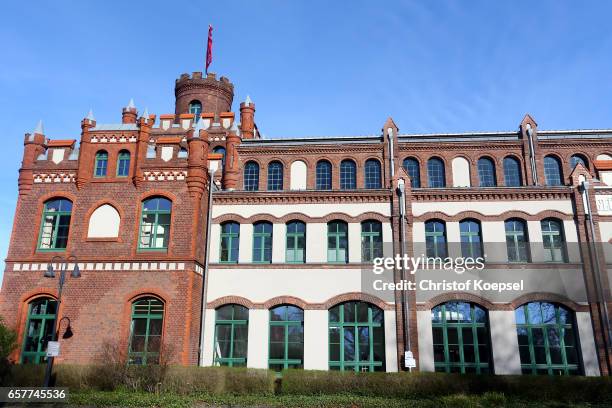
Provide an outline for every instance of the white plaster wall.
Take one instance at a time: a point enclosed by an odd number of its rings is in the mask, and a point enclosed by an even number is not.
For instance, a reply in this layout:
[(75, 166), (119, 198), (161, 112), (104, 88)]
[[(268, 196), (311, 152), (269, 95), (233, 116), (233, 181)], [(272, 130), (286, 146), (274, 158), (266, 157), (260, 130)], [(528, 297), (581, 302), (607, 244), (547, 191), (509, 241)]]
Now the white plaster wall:
[(531, 249), (531, 258), (532, 262), (544, 262), (545, 260), (543, 249), (543, 243), (541, 225), (540, 221), (527, 221), (527, 225), (529, 241)]
[(327, 236), (327, 223), (306, 223), (306, 263), (322, 263), (327, 262), (327, 239), (321, 238)]
[(336, 212), (340, 212), (355, 217), (367, 212), (372, 212), (390, 216), (390, 203), (348, 203), (344, 204), (338, 203), (320, 203), (318, 204), (295, 204), (273, 205), (249, 205), (245, 204), (235, 205), (214, 205), (212, 210), (213, 218), (226, 214), (239, 214), (244, 217), (248, 217), (258, 214), (269, 214), (276, 217), (280, 217), (295, 212), (304, 214), (310, 217), (321, 217)]
[[(238, 259), (240, 263), (248, 263), (252, 262), (253, 248), (253, 224), (240, 224), (239, 243), (239, 252)], [(216, 241), (220, 239), (220, 234), (215, 237)]]
[(496, 374), (521, 374), (521, 369), (518, 342), (516, 328), (514, 311), (489, 311), (489, 318), (491, 339), (491, 343), (493, 358), (493, 366)]
[(460, 247), (459, 243), (461, 242), (459, 222), (446, 222), (446, 233), (448, 248), (448, 255), (452, 258), (458, 258), (462, 256)]
[(385, 310), (384, 313), (385, 346), (386, 372), (398, 372), (397, 349), (396, 322), (395, 317), (395, 310)]
[(460, 157), (456, 157), (452, 162), (452, 167), (453, 187), (470, 187), (470, 167), (469, 163), (466, 158)]
[(273, 224), (272, 249), (272, 263), (284, 263), (286, 256), (286, 232), (287, 228), (285, 224), (279, 224)]
[(570, 200), (556, 200), (546, 201), (526, 200), (524, 201), (478, 201), (456, 202), (414, 202), (412, 205), (413, 215), (418, 216), (430, 212), (438, 211), (443, 212), (449, 215), (454, 215), (467, 210), (480, 212), (485, 215), (497, 215), (507, 211), (515, 210), (519, 209), (530, 214), (536, 214), (545, 210), (556, 210), (566, 214), (573, 214), (572, 204)]
[(306, 190), (307, 170), (307, 166), (303, 161), (297, 160), (292, 163), (290, 169), (290, 190)]
[(329, 352), (328, 315), (328, 310), (304, 310), (304, 369), (321, 370), (328, 370), (329, 366), (328, 361)]
[(203, 337), (203, 349), (201, 365), (204, 366), (213, 366), (214, 350), (214, 343), (215, 321), (215, 309), (205, 309), (205, 322)]
[(594, 334), (592, 328), (591, 317), (589, 312), (576, 312), (576, 319), (582, 355), (584, 371), (586, 376), (599, 376), (600, 374), (599, 367), (594, 339)]
[(211, 239), (209, 240), (210, 244), (210, 263), (218, 263), (220, 256), (220, 244), (221, 224), (211, 224)]
[(268, 345), (269, 329), (269, 311), (265, 309), (249, 309), (249, 315), (248, 330), (247, 367), (252, 368), (268, 368), (268, 358), (269, 350)]
[(386, 257), (393, 257), (393, 248), (391, 244), (393, 239), (392, 233), (393, 235), (392, 227), (390, 223), (382, 223), (383, 246), (383, 255)]
[(422, 222), (415, 222), (413, 225), (413, 256), (418, 257), (426, 254), (425, 237), (425, 224)]
[(580, 249), (576, 243), (578, 242), (578, 237), (577, 233), (576, 226), (573, 220), (563, 220), (563, 226), (565, 235), (566, 243), (568, 243), (567, 248), (568, 262), (581, 262)]
[[(612, 262), (612, 244), (608, 243), (611, 238), (612, 240), (612, 222), (599, 222), (599, 226), (603, 250), (605, 258), (608, 263)], [(612, 280), (611, 283), (612, 285)]]
[(417, 323), (419, 343), (418, 345), (419, 353), (419, 365), (420, 371), (433, 372), (435, 367), (434, 366), (433, 344), (433, 340), (431, 318), (431, 311), (427, 310), (425, 311), (417, 311)]
[(503, 221), (498, 221), (494, 222), (481, 222), (482, 234), (482, 238), (484, 245), (485, 260), (488, 262), (499, 262), (504, 263), (508, 261), (507, 251), (505, 245), (505, 225)]
[(120, 216), (117, 210), (112, 206), (108, 204), (104, 204), (97, 208), (92, 214), (89, 221), (88, 232), (88, 238), (114, 238), (119, 236)]
[(605, 183), (605, 184), (609, 186), (612, 185), (612, 171), (601, 171), (599, 173), (601, 181)]
[[(349, 262), (361, 262), (361, 223), (348, 223), (348, 237), (349, 251), (348, 255), (349, 259)], [(320, 238), (327, 242), (327, 236), (325, 235)]]

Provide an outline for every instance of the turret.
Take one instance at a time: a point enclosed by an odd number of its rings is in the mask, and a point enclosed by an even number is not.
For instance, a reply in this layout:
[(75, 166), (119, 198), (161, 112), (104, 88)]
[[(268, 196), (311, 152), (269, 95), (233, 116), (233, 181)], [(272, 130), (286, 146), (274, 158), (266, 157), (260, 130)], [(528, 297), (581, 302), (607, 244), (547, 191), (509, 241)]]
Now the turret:
[(24, 140), (24, 149), (22, 165), (19, 171), (18, 186), (20, 196), (21, 195), (25, 195), (29, 193), (32, 188), (33, 180), (33, 166), (35, 161), (39, 154), (43, 153), (45, 149), (45, 139), (42, 121), (40, 121), (32, 134), (26, 133)]
[(255, 105), (247, 94), (246, 100), (240, 104), (240, 112), (241, 132), (243, 139), (253, 139), (255, 135), (254, 115), (255, 111)]
[(130, 100), (127, 106), (123, 108), (122, 113), (122, 123), (125, 124), (132, 124), (137, 123), (137, 112), (133, 99), (130, 99)]
[(188, 169), (187, 184), (190, 197), (196, 200), (201, 200), (206, 189), (208, 181), (207, 168), (207, 160), (209, 147), (208, 134), (204, 128), (201, 119), (190, 133), (187, 139), (189, 149), (188, 162)]
[(240, 134), (235, 122), (234, 122), (228, 132), (226, 138), (226, 154), (223, 181), (224, 185), (224, 189), (230, 190), (234, 190), (237, 188), (239, 176), (239, 160), (237, 148), (241, 142)]
[(204, 79), (201, 72), (193, 72), (191, 76), (187, 74), (183, 74), (176, 80), (175, 89), (176, 102), (175, 107), (175, 111), (176, 117), (181, 114), (199, 114), (203, 112), (214, 112), (216, 117), (220, 112), (229, 112), (233, 101), (234, 91), (233, 85), (227, 78), (222, 76), (218, 81), (214, 73), (209, 73)]
[(154, 120), (149, 117), (148, 109), (145, 108), (143, 115), (138, 119), (137, 123), (139, 130), (136, 151), (136, 157), (137, 159), (134, 163), (133, 182), (136, 187), (139, 187), (143, 180), (143, 175), (142, 164), (145, 161), (147, 148), (150, 138), (151, 129)]
[(88, 151), (89, 139), (89, 133), (90, 129), (96, 127), (96, 122), (91, 109), (88, 114), (81, 122), (81, 147), (79, 150), (79, 166), (77, 170), (76, 183), (77, 188), (82, 188), (85, 184), (92, 176), (93, 169), (89, 166), (82, 165), (83, 162), (82, 157), (84, 151)]

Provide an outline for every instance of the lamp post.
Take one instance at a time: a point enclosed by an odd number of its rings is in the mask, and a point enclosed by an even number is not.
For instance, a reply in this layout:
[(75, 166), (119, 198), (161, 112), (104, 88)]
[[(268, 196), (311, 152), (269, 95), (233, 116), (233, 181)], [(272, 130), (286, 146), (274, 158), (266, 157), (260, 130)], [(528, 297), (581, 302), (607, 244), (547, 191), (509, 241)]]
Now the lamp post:
[[(58, 287), (58, 293), (57, 304), (51, 340), (52, 341), (56, 342), (59, 325), (61, 321), (58, 321), (58, 316), (61, 303), (62, 292), (66, 277), (66, 273), (68, 266), (71, 261), (74, 262), (74, 267), (71, 273), (71, 278), (79, 278), (81, 274), (78, 266), (78, 262), (76, 256), (71, 256), (64, 258), (60, 256), (54, 256), (49, 264), (44, 274), (44, 278), (55, 278), (55, 271), (53, 267), (53, 263), (58, 260), (60, 272)], [(49, 387), (50, 383), (53, 366), (54, 358), (48, 356), (44, 382), (44, 387)], [(68, 330), (70, 326), (70, 322), (68, 318), (69, 323)]]

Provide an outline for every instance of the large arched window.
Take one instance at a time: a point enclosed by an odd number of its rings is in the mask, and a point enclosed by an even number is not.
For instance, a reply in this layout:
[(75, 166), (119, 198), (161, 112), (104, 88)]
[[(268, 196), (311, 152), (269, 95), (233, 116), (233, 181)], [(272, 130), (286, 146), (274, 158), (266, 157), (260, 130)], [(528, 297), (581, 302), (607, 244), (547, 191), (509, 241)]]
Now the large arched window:
[(544, 159), (544, 167), (545, 179), (546, 185), (553, 186), (557, 186), (562, 185), (562, 177), (560, 161), (556, 157), (552, 156), (546, 156)]
[(318, 190), (330, 190), (332, 187), (332, 166), (330, 162), (326, 160), (319, 160), (316, 165), (316, 179), (315, 188)]
[(197, 115), (197, 117), (196, 121), (198, 120), (200, 115), (202, 112), (202, 106), (201, 102), (197, 100), (194, 100), (190, 102), (189, 107), (189, 113), (192, 114)]
[(221, 225), (220, 248), (220, 262), (227, 263), (234, 263), (238, 262), (239, 250), (239, 239), (240, 225), (235, 222), (227, 222)]
[(586, 168), (584, 169), (588, 169), (588, 161), (585, 156), (584, 156), (580, 154), (576, 154), (571, 156), (570, 161), (570, 170), (573, 170), (576, 166), (576, 165), (580, 163), (581, 164)]
[(152, 364), (159, 364), (162, 340), (163, 324), (164, 306), (163, 302), (156, 298), (150, 297), (142, 298), (132, 303), (132, 311), (130, 331), (130, 338), (128, 354), (128, 363), (141, 365)]
[(221, 172), (223, 172), (225, 168), (226, 154), (226, 150), (224, 147), (220, 146), (215, 146), (217, 147), (213, 148), (213, 153), (222, 155), (221, 166)]
[(504, 170), (504, 182), (505, 186), (510, 187), (517, 187), (522, 185), (522, 179), (520, 167), (520, 162), (514, 157), (509, 156), (504, 158), (503, 162)]
[(370, 189), (378, 189), (382, 187), (381, 166), (379, 161), (374, 159), (370, 159), (365, 162), (364, 171), (365, 188)]
[(505, 221), (505, 231), (508, 260), (510, 262), (529, 262), (530, 254), (529, 250), (528, 237), (526, 223), (520, 219), (510, 219)]
[(495, 166), (493, 162), (490, 158), (483, 157), (478, 160), (478, 167), (479, 183), (480, 187), (491, 187), (496, 186), (496, 181)]
[(286, 241), (286, 263), (304, 263), (306, 260), (306, 224), (298, 220), (288, 222), (286, 226), (287, 230)]
[(107, 175), (108, 161), (108, 153), (103, 150), (97, 152), (95, 156), (94, 175), (96, 177), (104, 177)]
[(277, 161), (272, 161), (274, 162), (270, 162), (268, 166), (267, 189), (271, 191), (277, 191), (283, 189), (283, 166), (281, 162)]
[(259, 222), (254, 224), (253, 233), (253, 257), (252, 261), (256, 263), (271, 263), (272, 259), (272, 236), (273, 228), (271, 223), (267, 222)]
[(403, 162), (403, 166), (406, 171), (410, 177), (411, 181), (412, 188), (419, 188), (421, 187), (419, 162), (413, 158), (406, 158)]
[(354, 161), (346, 159), (342, 161), (340, 165), (340, 189), (356, 189), (356, 165)]
[(541, 226), (543, 243), (545, 260), (549, 262), (567, 262), (566, 255), (566, 246), (562, 222), (558, 219), (548, 218), (541, 221)]
[(460, 228), (461, 252), (463, 257), (468, 257), (473, 259), (482, 257), (483, 250), (482, 247), (482, 239), (480, 223), (476, 220), (471, 219), (461, 220), (459, 224)]
[(523, 374), (576, 375), (580, 374), (581, 370), (577, 347), (578, 343), (578, 334), (574, 320), (573, 312), (561, 305), (545, 302), (532, 302), (518, 307), (515, 312), (521, 366)]
[(329, 370), (354, 371), (385, 371), (384, 311), (379, 308), (366, 302), (351, 301), (332, 307), (329, 311)]
[(55, 323), (57, 308), (57, 300), (47, 297), (41, 297), (31, 301), (28, 306), (28, 314), (24, 334), (24, 338), (21, 356), (21, 364), (38, 364), (46, 361), (46, 355), (47, 343), (52, 339)]
[(361, 235), (362, 257), (362, 262), (369, 262), (376, 258), (379, 258), (383, 256), (382, 222), (369, 220), (361, 223)]
[(437, 220), (430, 220), (425, 223), (426, 252), (427, 257), (436, 258), (447, 258), (447, 246), (445, 224), (443, 221)]
[(118, 177), (126, 177), (129, 175), (130, 163), (130, 154), (128, 150), (123, 150), (119, 152), (117, 163), (117, 168), (116, 172)]
[(225, 366), (246, 366), (247, 362), (248, 334), (248, 323), (249, 311), (246, 307), (235, 304), (230, 304), (219, 307), (216, 311), (215, 338), (213, 354), (214, 354), (214, 364)]
[(172, 202), (166, 198), (162, 197), (152, 197), (142, 202), (142, 211), (140, 227), (139, 246), (139, 250), (164, 250), (168, 248), (170, 233)]
[(444, 163), (441, 159), (437, 158), (432, 158), (427, 161), (428, 181), (428, 187), (432, 187), (437, 188), (445, 187), (446, 183), (445, 178), (445, 168)]
[(303, 368), (304, 342), (304, 311), (296, 306), (287, 305), (283, 305), (270, 309), (270, 316), (269, 364), (269, 368), (278, 371), (291, 368)]
[(245, 164), (244, 171), (244, 189), (247, 191), (257, 191), (259, 188), (259, 166), (255, 161), (250, 161)]
[(72, 201), (62, 198), (55, 198), (45, 202), (43, 211), (39, 237), (38, 250), (64, 250), (67, 246), (71, 217)]
[(490, 365), (491, 355), (487, 312), (476, 304), (459, 301), (452, 301), (434, 307), (431, 312), (433, 337), (434, 359), (435, 371), (442, 372), (471, 373), (491, 373)]
[(328, 262), (337, 263), (348, 263), (348, 228), (347, 223), (340, 221), (333, 221), (328, 223), (327, 243), (328, 247)]

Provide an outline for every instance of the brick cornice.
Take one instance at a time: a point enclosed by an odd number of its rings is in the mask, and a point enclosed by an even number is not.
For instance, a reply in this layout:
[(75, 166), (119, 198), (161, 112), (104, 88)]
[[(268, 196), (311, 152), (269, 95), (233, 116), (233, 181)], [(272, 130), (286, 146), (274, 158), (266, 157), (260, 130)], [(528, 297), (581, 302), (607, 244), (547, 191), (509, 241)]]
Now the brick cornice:
[(348, 191), (344, 190), (327, 191), (315, 190), (301, 190), (299, 191), (249, 191), (217, 192), (213, 194), (214, 205), (225, 204), (297, 204), (314, 203), (318, 204), (325, 203), (358, 203), (389, 202), (392, 194), (389, 190), (352, 190)]
[(517, 188), (495, 187), (493, 188), (424, 188), (411, 190), (411, 198), (415, 201), (504, 201), (527, 200), (567, 200), (571, 199), (572, 190), (571, 187), (523, 187)]
[(252, 223), (260, 221), (267, 221), (273, 223), (287, 223), (288, 221), (297, 220), (307, 223), (326, 223), (335, 220), (341, 220), (347, 222), (361, 222), (367, 220), (376, 220), (382, 222), (389, 222), (390, 217), (374, 212), (369, 212), (363, 213), (357, 216), (352, 216), (346, 213), (334, 212), (321, 217), (311, 217), (302, 213), (292, 213), (279, 217), (268, 214), (256, 214), (249, 217), (244, 217), (238, 214), (231, 213), (229, 214), (224, 214), (213, 219), (213, 223), (222, 223), (228, 221), (234, 221), (240, 223)]
[(492, 215), (485, 215), (476, 211), (463, 211), (453, 215), (449, 215), (443, 212), (438, 211), (425, 213), (414, 217), (414, 222), (422, 222), (434, 218), (449, 222), (453, 222), (460, 221), (467, 218), (472, 218), (481, 221), (504, 221), (511, 218), (517, 218), (529, 221), (538, 221), (547, 218), (557, 218), (563, 220), (571, 220), (575, 217), (571, 214), (567, 214), (554, 210), (547, 210), (539, 212), (535, 214), (530, 214), (526, 212), (517, 210), (513, 210), (511, 211), (506, 211), (500, 214)]

